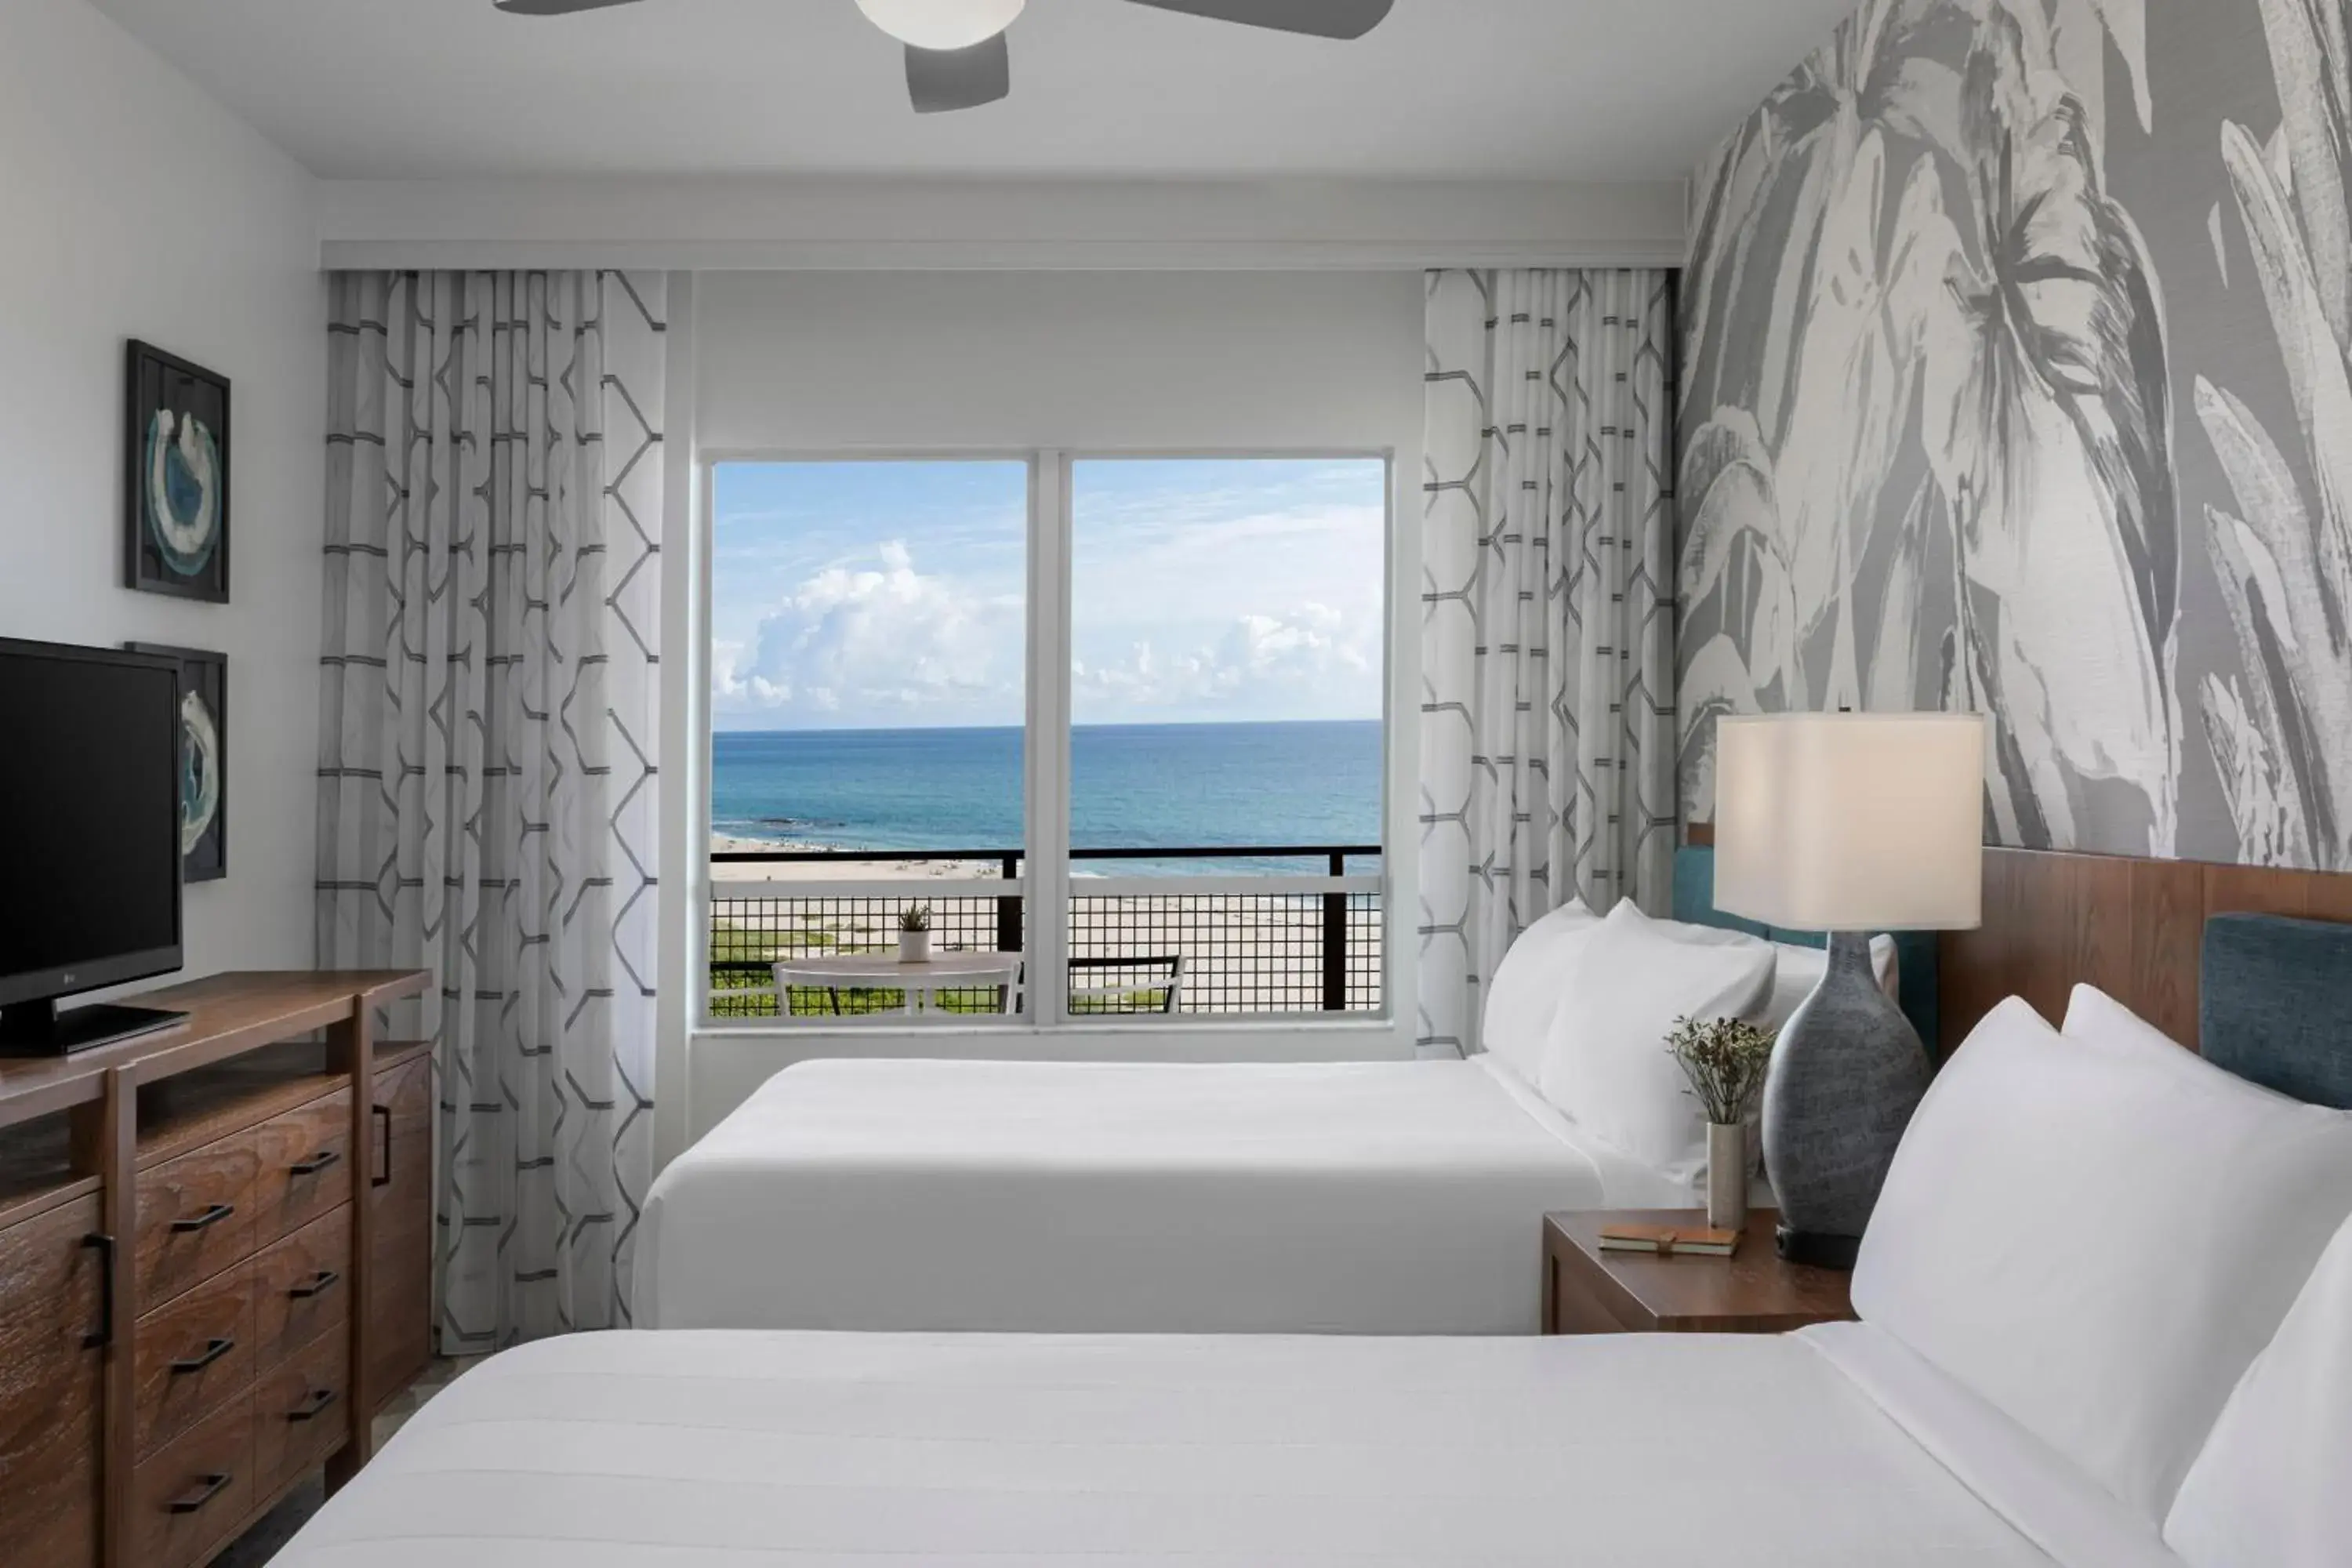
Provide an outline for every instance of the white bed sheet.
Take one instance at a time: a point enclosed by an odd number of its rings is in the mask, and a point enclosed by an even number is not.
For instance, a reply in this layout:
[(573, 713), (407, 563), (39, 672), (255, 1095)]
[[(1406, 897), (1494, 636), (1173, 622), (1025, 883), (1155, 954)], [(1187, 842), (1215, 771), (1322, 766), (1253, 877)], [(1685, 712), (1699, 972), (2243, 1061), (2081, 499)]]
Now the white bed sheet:
[(1618, 1568), (1878, 1568), (1903, 1563), (1954, 1568), (2112, 1568), (2112, 1559), (2053, 1557), (1983, 1502), (1800, 1337), (1444, 1340), (620, 1333), (549, 1342), (494, 1358), (436, 1398), (289, 1545), (273, 1568), (999, 1568), (1013, 1564), (1185, 1568), (1489, 1568), (1591, 1563)]
[(2100, 1568), (2179, 1568), (2179, 1559), (2164, 1544), (2157, 1523), (2139, 1516), (2011, 1418), (1934, 1367), (1889, 1333), (1859, 1321), (1807, 1328), (1795, 1337), (1811, 1345), (1959, 1480), (2059, 1563), (2100, 1564)]
[(1611, 1203), (1611, 1180), (1569, 1124), (1504, 1069), (1479, 1061), (1267, 1065), (839, 1060), (803, 1063), (779, 1074), (660, 1175), (647, 1199), (637, 1247), (635, 1319), (644, 1327), (1067, 1332), (1521, 1333), (1539, 1326), (1539, 1215)]

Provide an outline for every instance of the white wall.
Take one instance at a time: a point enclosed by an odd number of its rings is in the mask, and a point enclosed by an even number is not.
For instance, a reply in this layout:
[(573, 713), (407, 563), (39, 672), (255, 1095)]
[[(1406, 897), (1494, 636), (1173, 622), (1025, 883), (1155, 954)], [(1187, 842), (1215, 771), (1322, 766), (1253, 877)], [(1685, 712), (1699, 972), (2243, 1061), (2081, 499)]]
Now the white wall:
[[(1384, 448), (1394, 453), (1398, 527), (1391, 552), (1391, 708), (1388, 871), (1396, 909), (1413, 908), (1414, 773), (1417, 744), (1419, 537), (1423, 348), (1422, 278), (1418, 272), (710, 272), (696, 279), (694, 428), (700, 452), (1063, 447), (1117, 449)], [(691, 1096), (685, 1133), (697, 1137), (776, 1069), (807, 1056), (841, 1053), (1218, 1058), (1410, 1056), (1413, 996), (1408, 970), (1391, 988), (1391, 1021), (1149, 1029), (1121, 1034), (858, 1035), (845, 1043), (781, 1032), (715, 1031), (680, 1038), (663, 1066), (666, 1083), (685, 1065)], [(664, 658), (681, 683), (700, 678), (698, 631), (676, 619)], [(665, 807), (686, 811), (696, 787), (667, 792)], [(683, 552), (668, 567), (696, 570)]]
[[(228, 879), (188, 889), (187, 972), (310, 965), (322, 468), (325, 292), (317, 267), (310, 176), (81, 0), (0, 0), (0, 635), (106, 645), (134, 639), (221, 650), (230, 656)], [(224, 373), (233, 382), (233, 604), (209, 606), (128, 591), (121, 584), (123, 343), (138, 336)]]

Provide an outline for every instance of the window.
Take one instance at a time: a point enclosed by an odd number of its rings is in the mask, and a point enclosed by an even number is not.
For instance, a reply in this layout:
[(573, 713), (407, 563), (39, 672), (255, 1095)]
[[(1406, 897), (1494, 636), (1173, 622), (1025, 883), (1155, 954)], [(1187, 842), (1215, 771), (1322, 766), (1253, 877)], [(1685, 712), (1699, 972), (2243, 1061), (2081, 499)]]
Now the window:
[(1377, 882), (1381, 818), (1386, 463), (1370, 459), (1087, 459), (1072, 463), (1070, 816), (1072, 995), (1123, 1007), (1153, 1001), (1152, 980), (1172, 975), (1181, 1008), (1212, 1013), (1378, 1010), (1381, 981)]
[[(1061, 1023), (1299, 1013), (1378, 1015), (1384, 1009), (1383, 854), (1389, 463), (1380, 457), (1134, 458), (1044, 453), (985, 459), (728, 461), (712, 465), (709, 1016), (848, 1024), (920, 1010), (940, 1021)], [(928, 911), (932, 964), (899, 965), (900, 917)]]

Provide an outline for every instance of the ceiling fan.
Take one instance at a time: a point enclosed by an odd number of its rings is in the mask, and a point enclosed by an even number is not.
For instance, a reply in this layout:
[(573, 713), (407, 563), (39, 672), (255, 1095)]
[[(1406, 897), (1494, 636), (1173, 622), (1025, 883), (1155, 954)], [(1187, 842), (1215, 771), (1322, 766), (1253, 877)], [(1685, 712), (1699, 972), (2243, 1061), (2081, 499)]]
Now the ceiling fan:
[[(1009, 58), (1005, 31), (1023, 11), (1026, 0), (855, 0), (860, 10), (878, 27), (905, 45), (908, 84), (915, 110), (926, 113), (968, 109), (1005, 98), (1009, 90)], [(1394, 0), (1129, 0), (1162, 10), (1301, 35), (1345, 40), (1361, 37), (1384, 19)], [(633, 0), (494, 0), (499, 10), (525, 16), (563, 16), (636, 2)]]

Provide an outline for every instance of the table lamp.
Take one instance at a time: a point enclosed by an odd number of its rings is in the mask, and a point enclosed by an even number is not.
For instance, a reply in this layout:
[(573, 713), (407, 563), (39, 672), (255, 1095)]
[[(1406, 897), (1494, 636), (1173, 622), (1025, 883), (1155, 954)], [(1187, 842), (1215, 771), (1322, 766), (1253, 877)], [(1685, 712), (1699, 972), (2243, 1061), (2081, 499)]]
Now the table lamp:
[(1869, 947), (1872, 931), (1974, 929), (1981, 923), (1983, 805), (1989, 729), (1981, 716), (1941, 714), (1796, 714), (1718, 721), (1715, 903), (1720, 910), (1780, 929), (1830, 933), (1825, 975), (1787, 1024), (1773, 1050), (1762, 1101), (1762, 1138), (1768, 1174), (1780, 1204), (1779, 1251), (1790, 1261), (1850, 1269), (1904, 1131), (1930, 1079), (1933, 1068), (1919, 1035), (1875, 981)]

